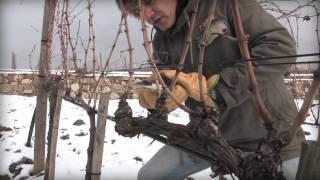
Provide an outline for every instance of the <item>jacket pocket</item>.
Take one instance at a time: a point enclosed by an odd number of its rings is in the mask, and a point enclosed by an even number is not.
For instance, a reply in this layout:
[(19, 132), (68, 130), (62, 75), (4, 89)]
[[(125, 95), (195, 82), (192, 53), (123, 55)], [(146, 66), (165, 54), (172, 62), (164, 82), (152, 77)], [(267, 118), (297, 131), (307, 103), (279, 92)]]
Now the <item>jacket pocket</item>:
[(244, 66), (241, 66), (237, 67), (230, 67), (226, 68), (220, 73), (221, 77), (221, 80), (217, 87), (218, 92), (220, 93), (224, 100), (228, 108), (229, 107), (233, 107), (239, 105), (249, 98), (252, 94), (249, 90), (249, 83), (247, 75)]

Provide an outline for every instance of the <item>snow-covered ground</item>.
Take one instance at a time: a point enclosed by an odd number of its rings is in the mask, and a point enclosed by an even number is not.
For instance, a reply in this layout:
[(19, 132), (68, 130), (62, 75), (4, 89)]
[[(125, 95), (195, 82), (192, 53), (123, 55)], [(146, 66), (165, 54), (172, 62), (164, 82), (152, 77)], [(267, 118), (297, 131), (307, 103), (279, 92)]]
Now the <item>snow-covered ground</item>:
[[(70, 103), (63, 101), (61, 114), (57, 148), (56, 167), (56, 179), (84, 179), (87, 156), (87, 150), (89, 139), (89, 120), (85, 111), (81, 108)], [(11, 128), (13, 130), (0, 132), (0, 175), (8, 174), (12, 177), (13, 174), (10, 173), (8, 168), (10, 164), (19, 160), (23, 157), (27, 157), (33, 159), (33, 148), (29, 148), (25, 146), (29, 128), (36, 102), (36, 97), (27, 97), (10, 95), (0, 95), (0, 125)], [(139, 168), (151, 158), (162, 145), (162, 144), (147, 137), (142, 136), (132, 139), (119, 136), (114, 130), (114, 123), (111, 121), (107, 121), (107, 127), (105, 137), (105, 141), (102, 172), (101, 179), (119, 180), (126, 179), (135, 179)], [(186, 113), (179, 109), (170, 114), (169, 121), (184, 124), (188, 122), (188, 117)], [(147, 116), (147, 111), (138, 105), (137, 100), (129, 100), (129, 103), (133, 110), (135, 116)], [(306, 136), (309, 139), (316, 139), (318, 129), (312, 126), (307, 125), (303, 125), (303, 128), (312, 134)], [(24, 176), (28, 176), (32, 169), (32, 165), (21, 165), (22, 169), (20, 174), (13, 179), (19, 179)], [(195, 179), (209, 179), (210, 169), (208, 169), (191, 176)], [(109, 110), (108, 114), (112, 115), (117, 108), (118, 102), (116, 99), (109, 102)], [(83, 120), (86, 125), (76, 126), (72, 124), (79, 119)], [(32, 177), (29, 179), (43, 179), (43, 176), (39, 177)], [(308, 121), (314, 121), (310, 115)], [(81, 132), (85, 136), (78, 136)], [(67, 137), (63, 140), (62, 136)]]

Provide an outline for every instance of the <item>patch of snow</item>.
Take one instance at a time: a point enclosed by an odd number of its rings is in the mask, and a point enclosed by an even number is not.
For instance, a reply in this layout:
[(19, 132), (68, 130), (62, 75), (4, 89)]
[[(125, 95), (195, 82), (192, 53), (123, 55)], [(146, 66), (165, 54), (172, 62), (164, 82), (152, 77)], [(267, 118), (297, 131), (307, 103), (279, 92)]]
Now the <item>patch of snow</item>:
[[(87, 158), (87, 149), (89, 141), (89, 119), (86, 113), (83, 109), (63, 100), (59, 129), (56, 160), (56, 179), (64, 179), (68, 177), (72, 179), (84, 179), (85, 175), (85, 169)], [(135, 179), (140, 168), (144, 164), (161, 148), (163, 144), (143, 135), (138, 138), (126, 138), (118, 135), (114, 129), (114, 122), (107, 121), (105, 140), (104, 153), (102, 163), (101, 179), (110, 179), (114, 180), (121, 179)], [(36, 97), (27, 97), (11, 95), (0, 95), (0, 109), (1, 125), (12, 128), (12, 131), (4, 132), (0, 132), (2, 136), (0, 139), (0, 175), (10, 174), (8, 168), (10, 164), (19, 160), (24, 156), (33, 159), (33, 148), (29, 148), (25, 146), (27, 139), (29, 128), (36, 102)], [(174, 123), (187, 124), (189, 120), (187, 113), (179, 109), (169, 114), (169, 121)], [(134, 116), (147, 116), (147, 111), (140, 106), (137, 100), (127, 100), (132, 109)], [(317, 139), (318, 128), (308, 125), (303, 125), (303, 129), (311, 133), (306, 139)], [(191, 176), (196, 179), (209, 179), (210, 169), (207, 169)], [(32, 169), (33, 165), (21, 165), (23, 169), (20, 175), (13, 179), (18, 179), (24, 176), (28, 176)], [(118, 106), (118, 100), (110, 100), (108, 114), (113, 115)], [(76, 126), (72, 124), (79, 119), (84, 120), (85, 124), (81, 126)], [(312, 123), (315, 120), (311, 114), (307, 121)], [(69, 138), (64, 140), (59, 137), (69, 134)], [(33, 179), (43, 179), (43, 175), (39, 177), (33, 177)], [(86, 135), (84, 136), (75, 136), (82, 132)], [(141, 158), (142, 161), (135, 160), (136, 157)], [(297, 101), (298, 105), (301, 106), (301, 101)], [(22, 152), (14, 152), (20, 150)]]

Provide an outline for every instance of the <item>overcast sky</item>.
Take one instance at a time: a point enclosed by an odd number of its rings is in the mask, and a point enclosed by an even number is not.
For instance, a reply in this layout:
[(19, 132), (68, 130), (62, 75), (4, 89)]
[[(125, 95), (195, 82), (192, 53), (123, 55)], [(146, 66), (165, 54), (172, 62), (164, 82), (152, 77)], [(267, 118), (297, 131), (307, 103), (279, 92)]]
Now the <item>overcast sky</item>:
[[(14, 52), (17, 54), (17, 62), (18, 68), (29, 68), (29, 63), (28, 56), (31, 51), (33, 46), (36, 45), (36, 48), (32, 58), (33, 67), (38, 63), (38, 57), (40, 49), (40, 44), (43, 12), (44, 0), (38, 0), (25, 1), (20, 0), (0, 0), (0, 14), (1, 26), (0, 30), (1, 34), (0, 53), (0, 68), (11, 68), (11, 53)], [(104, 61), (105, 60), (114, 41), (121, 18), (120, 13), (113, 0), (104, 1), (102, 0), (96, 0), (93, 8), (94, 18), (93, 16), (94, 29), (96, 37), (96, 50), (98, 57), (101, 52)], [(81, 38), (86, 42), (88, 39), (88, 13), (85, 9), (88, 1), (82, 0), (82, 2), (76, 7), (71, 16), (77, 16), (77, 18), (74, 22), (71, 27), (75, 32), (71, 35), (75, 37), (79, 20), (81, 21), (80, 34)], [(140, 25), (138, 20), (130, 18), (129, 22), (130, 28), (130, 32), (134, 35), (131, 36), (135, 46), (134, 57), (139, 63), (146, 60), (142, 45), (141, 30)], [(121, 68), (123, 63), (120, 60), (120, 56), (119, 52), (126, 49), (127, 43), (123, 32), (120, 37), (118, 46), (112, 59), (114, 67)], [(55, 66), (61, 63), (60, 48), (59, 42), (56, 37), (53, 44), (54, 52), (53, 64)], [(79, 59), (83, 61), (83, 49), (80, 42), (78, 44)], [(70, 7), (74, 7), (79, 1), (77, 0), (72, 0)]]

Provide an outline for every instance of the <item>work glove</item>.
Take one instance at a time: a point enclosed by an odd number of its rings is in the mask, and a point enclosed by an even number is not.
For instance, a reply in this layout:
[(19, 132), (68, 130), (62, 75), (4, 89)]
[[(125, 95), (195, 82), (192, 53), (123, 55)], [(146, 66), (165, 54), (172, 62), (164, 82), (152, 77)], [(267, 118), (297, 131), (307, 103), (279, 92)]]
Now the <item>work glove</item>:
[[(189, 97), (190, 97), (196, 100), (196, 101), (200, 101), (200, 89), (198, 73), (195, 72), (187, 73), (180, 72), (178, 77), (177, 80), (177, 84), (181, 85), (187, 92)], [(211, 90), (215, 87), (219, 80), (219, 75), (216, 74), (211, 76), (208, 80), (202, 75), (202, 84), (201, 82), (204, 103), (208, 106), (213, 107), (215, 107), (215, 104), (211, 98), (208, 94)], [(160, 72), (160, 73), (163, 78), (168, 80), (172, 80), (174, 78), (176, 71), (174, 70), (164, 70)]]
[[(200, 93), (198, 73), (194, 73), (196, 72), (185, 74), (187, 73), (180, 72), (177, 81), (176, 87), (173, 91), (173, 95), (175, 96), (179, 103), (183, 103), (187, 100), (188, 96), (200, 102)], [(159, 97), (158, 91), (154, 89), (143, 88), (138, 91), (138, 96), (140, 105), (148, 109), (154, 109), (156, 99)], [(207, 81), (203, 75), (202, 79), (203, 77), (202, 86), (204, 97), (204, 103), (208, 106), (215, 107), (215, 104), (208, 94), (209, 91), (215, 87), (219, 79), (219, 75), (212, 75)], [(160, 72), (160, 74), (164, 80), (169, 85), (175, 75), (176, 70), (164, 70)], [(165, 106), (169, 112), (177, 108), (177, 105), (169, 96), (166, 100)], [(151, 76), (149, 81), (155, 82), (156, 79), (155, 76)]]
[[(145, 88), (141, 88), (137, 90), (137, 91), (139, 102), (140, 105), (145, 108), (150, 109), (155, 109), (155, 105), (156, 101), (160, 95), (158, 90), (156, 89)], [(186, 90), (180, 85), (176, 85), (176, 87), (174, 91), (173, 90), (173, 94), (179, 103), (182, 103), (186, 101), (188, 97), (188, 94)], [(171, 97), (168, 96), (165, 101), (165, 108), (166, 108), (168, 112), (170, 112), (176, 109), (178, 106)]]

